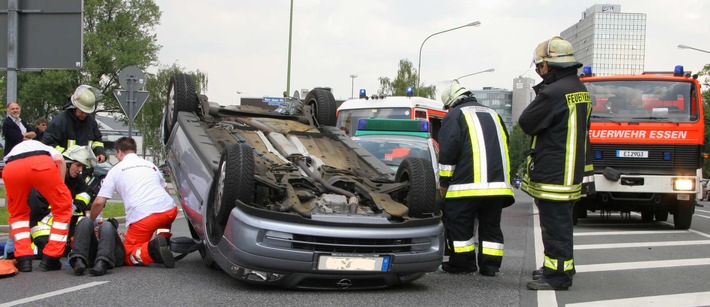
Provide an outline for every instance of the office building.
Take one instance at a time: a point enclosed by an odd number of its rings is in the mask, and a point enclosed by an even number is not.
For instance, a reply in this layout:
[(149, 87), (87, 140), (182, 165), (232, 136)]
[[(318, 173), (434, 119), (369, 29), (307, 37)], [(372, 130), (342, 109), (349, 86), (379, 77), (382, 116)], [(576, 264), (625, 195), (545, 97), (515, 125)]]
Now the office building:
[(509, 90), (484, 86), (482, 90), (471, 90), (472, 94), (476, 97), (477, 101), (482, 104), (495, 110), (502, 118), (508, 130), (512, 129), (514, 123), (512, 117), (511, 109), (513, 100), (512, 101), (513, 92)]
[(582, 19), (574, 25), (561, 32), (560, 36), (567, 40), (573, 45), (576, 59), (586, 66), (591, 66), (594, 73), (599, 76), (622, 74), (639, 74), (644, 71), (646, 28), (646, 13), (626, 13), (621, 11), (621, 5), (609, 4), (596, 4), (582, 12)]
[(517, 122), (524, 109), (529, 105), (531, 101), (535, 98), (536, 94), (532, 88), (536, 83), (535, 79), (528, 77), (519, 76), (513, 80), (512, 103), (512, 119), (513, 123)]

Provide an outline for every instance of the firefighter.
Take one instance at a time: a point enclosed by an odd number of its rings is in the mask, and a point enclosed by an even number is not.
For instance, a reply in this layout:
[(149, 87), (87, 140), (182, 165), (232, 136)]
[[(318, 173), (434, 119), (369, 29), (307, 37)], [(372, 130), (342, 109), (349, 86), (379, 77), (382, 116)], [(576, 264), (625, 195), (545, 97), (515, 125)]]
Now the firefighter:
[(544, 248), (544, 262), (541, 269), (533, 272), (533, 279), (525, 284), (531, 290), (567, 290), (572, 284), (572, 277), (574, 273), (573, 240), (573, 207), (575, 202), (581, 198), (583, 179), (585, 175), (586, 156), (590, 147), (588, 143), (589, 119), (592, 107), (589, 93), (577, 75), (577, 69), (583, 65), (575, 60), (572, 45), (560, 37), (556, 36), (539, 44), (534, 52), (533, 61), (537, 72), (544, 80), (533, 88), (537, 95), (519, 117), (519, 125), (524, 132), (532, 137), (532, 142), (527, 159), (527, 172), (523, 179), (521, 189), (533, 197), (538, 208)]
[(11, 234), (15, 241), (15, 254), (18, 270), (22, 272), (32, 272), (32, 265), (33, 251), (31, 247), (30, 226), (30, 208), (28, 204), (28, 198), (32, 188), (37, 189), (49, 202), (52, 206), (53, 222), (48, 242), (43, 251), (40, 267), (45, 270), (59, 270), (62, 266), (59, 260), (64, 252), (69, 231), (69, 225), (72, 213), (72, 199), (71, 194), (63, 181), (66, 171), (64, 158), (57, 150), (34, 140), (25, 140), (14, 147), (4, 159), (6, 163), (2, 175), (6, 189), (6, 197), (10, 216)]
[[(77, 222), (79, 217), (84, 216), (84, 213), (90, 203), (91, 197), (89, 193), (89, 187), (81, 176), (80, 176), (84, 168), (90, 168), (96, 159), (92, 151), (86, 146), (73, 145), (63, 153), (66, 163), (67, 170), (64, 182), (73, 196), (73, 200), (72, 207), (74, 212), (71, 220), (69, 237), (73, 237), (73, 229)], [(50, 203), (36, 189), (32, 189), (28, 201), (31, 211), (30, 221), (32, 242), (36, 247), (36, 254), (40, 255), (47, 242), (53, 222), (53, 216)]]
[(82, 146), (87, 145), (92, 149), (99, 163), (106, 161), (106, 155), (101, 133), (97, 123), (92, 114), (96, 109), (96, 102), (104, 97), (99, 90), (93, 87), (86, 85), (80, 85), (71, 96), (67, 109), (52, 119), (43, 136), (42, 142), (57, 149), (61, 153), (72, 145), (78, 145)]
[[(451, 273), (460, 273), (475, 272), (480, 268), (479, 273), (486, 276), (495, 276), (501, 265), (504, 249), (504, 238), (500, 226), (502, 209), (514, 203), (514, 194), (510, 178), (510, 165), (508, 149), (508, 134), (502, 119), (495, 111), (478, 103), (472, 93), (455, 81), (444, 92), (441, 98), (448, 113), (443, 120), (439, 134), (440, 145), (439, 159), (440, 193), (445, 200), (444, 207), (444, 220), (447, 236), (446, 240), (448, 248), (452, 251), (448, 262), (442, 263), (442, 270)], [(478, 218), (478, 261), (476, 261), (476, 241), (474, 237), (474, 218)]]

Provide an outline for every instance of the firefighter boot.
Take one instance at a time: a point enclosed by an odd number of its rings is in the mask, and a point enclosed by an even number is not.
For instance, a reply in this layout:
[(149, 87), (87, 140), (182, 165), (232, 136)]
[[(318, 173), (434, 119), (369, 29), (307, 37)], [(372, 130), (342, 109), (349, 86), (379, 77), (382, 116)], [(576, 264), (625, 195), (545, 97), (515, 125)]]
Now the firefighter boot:
[(161, 263), (167, 268), (174, 268), (175, 262), (174, 257), (168, 246), (167, 240), (163, 235), (158, 235), (149, 242), (148, 247), (148, 251), (151, 258), (157, 263)]
[(59, 257), (53, 257), (45, 255), (43, 255), (39, 267), (46, 271), (60, 270), (62, 267), (62, 265)]
[(19, 272), (31, 272), (32, 270), (32, 262), (33, 256), (25, 256), (21, 257), (16, 258), (16, 264), (15, 264)]

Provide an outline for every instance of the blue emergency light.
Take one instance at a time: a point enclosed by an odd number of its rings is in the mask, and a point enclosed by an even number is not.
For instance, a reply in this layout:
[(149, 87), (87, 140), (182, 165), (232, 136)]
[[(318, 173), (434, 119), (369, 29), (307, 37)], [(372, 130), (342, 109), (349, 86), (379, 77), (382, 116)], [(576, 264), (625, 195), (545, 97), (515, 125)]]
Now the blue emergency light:
[[(666, 161), (671, 161), (672, 156), (671, 153), (672, 152), (663, 152), (663, 160)], [(681, 68), (682, 70), (682, 67)]]
[(360, 89), (359, 92), (359, 98), (367, 98), (367, 94), (365, 89)]
[(594, 154), (594, 158), (597, 160), (601, 160), (603, 157), (603, 152), (601, 151), (595, 151)]
[(414, 92), (414, 88), (412, 86), (408, 86), (406, 89), (406, 96), (408, 97), (412, 97)]
[(676, 65), (674, 69), (674, 76), (683, 76), (684, 72), (684, 67), (681, 65)]
[(592, 67), (590, 66), (584, 66), (583, 68), (583, 72), (584, 76), (592, 76)]

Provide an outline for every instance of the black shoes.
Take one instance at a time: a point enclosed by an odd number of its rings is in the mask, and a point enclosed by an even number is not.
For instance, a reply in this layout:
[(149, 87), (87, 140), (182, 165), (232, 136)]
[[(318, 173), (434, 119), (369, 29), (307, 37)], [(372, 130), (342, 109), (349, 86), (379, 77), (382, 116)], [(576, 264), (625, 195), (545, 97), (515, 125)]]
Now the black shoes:
[(477, 268), (469, 268), (454, 266), (449, 263), (451, 262), (443, 262), (441, 266), (442, 270), (448, 273), (457, 274), (466, 274), (473, 273), (477, 271)]
[(551, 285), (545, 281), (541, 278), (536, 280), (528, 281), (526, 285), (528, 289), (535, 290), (568, 290), (569, 287), (559, 287)]
[(79, 276), (83, 275), (87, 268), (86, 264), (84, 260), (80, 258), (74, 258), (70, 260), (70, 265), (74, 271), (75, 275)]
[(496, 271), (490, 270), (481, 269), (479, 272), (480, 275), (487, 276), (491, 276), (491, 277), (496, 275)]
[(538, 279), (542, 278), (543, 272), (543, 268), (541, 267), (538, 269), (533, 271), (532, 274), (532, 279), (535, 280), (540, 280)]
[(161, 263), (167, 268), (174, 268), (175, 264), (175, 260), (173, 255), (169, 248), (167, 240), (164, 236), (158, 235), (149, 242), (148, 247), (148, 251), (151, 258), (157, 263)]
[(33, 267), (32, 266), (32, 262), (33, 256), (25, 256), (21, 257), (16, 258), (16, 268), (21, 272), (31, 272)]
[(52, 257), (45, 255), (43, 255), (39, 267), (46, 271), (60, 270), (62, 267), (62, 265), (59, 257)]
[(104, 260), (99, 259), (95, 261), (94, 266), (90, 269), (90, 273), (94, 276), (100, 276), (104, 275), (109, 268), (109, 263)]

